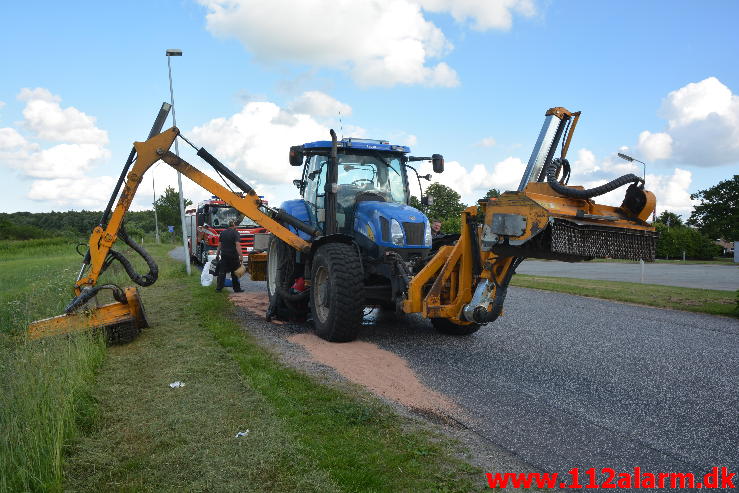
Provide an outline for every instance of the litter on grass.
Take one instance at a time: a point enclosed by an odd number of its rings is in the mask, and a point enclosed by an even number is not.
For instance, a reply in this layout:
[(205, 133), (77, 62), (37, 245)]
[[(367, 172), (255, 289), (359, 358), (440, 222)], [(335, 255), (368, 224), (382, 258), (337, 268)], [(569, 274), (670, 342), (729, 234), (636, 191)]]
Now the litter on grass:
[(244, 437), (248, 435), (250, 431), (250, 430), (247, 429), (246, 431), (238, 432), (235, 436), (235, 438)]
[(177, 388), (184, 387), (185, 385), (185, 383), (180, 381), (176, 381), (171, 383), (168, 385), (172, 388)]

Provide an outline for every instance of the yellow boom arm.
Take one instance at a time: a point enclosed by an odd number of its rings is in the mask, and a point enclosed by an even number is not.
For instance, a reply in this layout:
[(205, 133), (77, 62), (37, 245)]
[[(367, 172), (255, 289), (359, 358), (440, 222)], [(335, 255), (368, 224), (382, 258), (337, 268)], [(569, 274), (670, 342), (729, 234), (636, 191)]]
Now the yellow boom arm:
[(297, 250), (305, 251), (310, 249), (310, 244), (286, 228), (259, 209), (262, 204), (260, 198), (252, 191), (242, 197), (229, 190), (168, 150), (180, 132), (175, 126), (143, 142), (134, 142), (137, 155), (136, 162), (126, 178), (125, 184), (117, 204), (105, 229), (99, 226), (94, 229), (89, 239), (90, 267), (88, 274), (75, 283), (75, 294), (79, 295), (83, 288), (95, 286), (103, 268), (104, 263), (111, 248), (117, 239), (125, 214), (128, 210), (145, 173), (158, 161), (162, 160), (202, 187), (220, 198), (243, 214), (262, 226)]

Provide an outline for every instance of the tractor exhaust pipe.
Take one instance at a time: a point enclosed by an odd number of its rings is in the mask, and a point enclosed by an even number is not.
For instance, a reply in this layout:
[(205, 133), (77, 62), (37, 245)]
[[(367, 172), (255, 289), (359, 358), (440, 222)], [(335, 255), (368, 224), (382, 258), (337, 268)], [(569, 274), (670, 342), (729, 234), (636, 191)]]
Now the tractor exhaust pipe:
[(336, 211), (336, 199), (338, 188), (337, 184), (338, 176), (337, 149), (337, 135), (332, 128), (330, 132), (332, 143), (328, 164), (327, 177), (326, 183), (324, 188), (326, 200), (325, 209), (325, 234), (328, 235), (336, 234), (337, 230)]

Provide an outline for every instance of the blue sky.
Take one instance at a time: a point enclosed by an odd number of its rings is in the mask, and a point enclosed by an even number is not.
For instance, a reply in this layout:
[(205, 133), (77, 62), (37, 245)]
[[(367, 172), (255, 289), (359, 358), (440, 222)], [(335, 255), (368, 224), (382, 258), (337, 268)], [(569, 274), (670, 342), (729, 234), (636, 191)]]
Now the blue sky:
[[(443, 153), (448, 171), (434, 178), (456, 188), (469, 203), (492, 187), (508, 189), (518, 182), (548, 107), (557, 106), (584, 111), (569, 156), (575, 169), (571, 184), (593, 185), (634, 170), (614, 155), (621, 149), (649, 163), (647, 186), (657, 193), (658, 209), (690, 214), (690, 194), (739, 172), (739, 73), (736, 62), (739, 35), (733, 24), (739, 15), (737, 2), (639, 1), (616, 2), (515, 0), (477, 2), (460, 0), (304, 0), (300, 2), (237, 0), (163, 1), (142, 2), (17, 2), (4, 5), (0, 36), (2, 76), (0, 82), (0, 212), (102, 208), (133, 141), (143, 139), (161, 102), (169, 99), (165, 48), (181, 48), (185, 56), (172, 59), (178, 124), (184, 133), (232, 166), (248, 182), (277, 203), (296, 194), (290, 183), (297, 171), (287, 164), (288, 146), (328, 136), (328, 128), (343, 129), (343, 134), (387, 139), (412, 146), (415, 154)], [(158, 190), (177, 181), (162, 163), (152, 172)], [(141, 209), (151, 202), (150, 177), (135, 204)], [(186, 182), (186, 196), (198, 200), (208, 194)], [(618, 204), (622, 191), (603, 199)], [(196, 165), (199, 159), (186, 152), (185, 157)]]

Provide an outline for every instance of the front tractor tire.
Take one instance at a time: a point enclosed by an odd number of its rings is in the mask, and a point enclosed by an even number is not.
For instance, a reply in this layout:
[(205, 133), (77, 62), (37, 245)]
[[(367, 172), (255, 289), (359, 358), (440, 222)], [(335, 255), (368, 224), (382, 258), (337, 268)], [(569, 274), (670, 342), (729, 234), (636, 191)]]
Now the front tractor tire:
[(319, 247), (313, 259), (311, 292), (310, 297), (312, 314), (316, 332), (319, 337), (332, 342), (346, 342), (354, 340), (357, 336), (362, 322), (364, 300), (361, 261), (356, 250), (352, 245), (341, 243), (328, 243)]
[(481, 325), (476, 323), (458, 324), (448, 319), (440, 318), (432, 318), (431, 322), (435, 330), (443, 334), (457, 336), (463, 336), (470, 335), (478, 331)]

